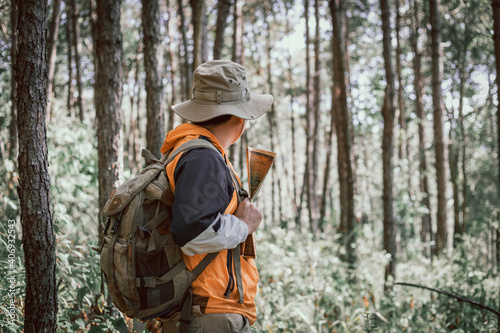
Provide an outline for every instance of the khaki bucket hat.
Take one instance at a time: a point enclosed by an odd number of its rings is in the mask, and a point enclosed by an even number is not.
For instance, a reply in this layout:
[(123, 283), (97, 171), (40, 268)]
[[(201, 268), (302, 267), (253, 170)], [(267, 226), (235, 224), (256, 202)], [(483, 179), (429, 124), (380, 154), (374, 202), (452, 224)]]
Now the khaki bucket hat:
[(243, 119), (255, 119), (261, 116), (270, 109), (273, 101), (273, 96), (266, 94), (251, 94), (249, 90), (245, 68), (241, 65), (234, 62), (219, 60), (214, 60), (202, 64), (197, 67), (193, 74), (193, 88), (191, 94), (191, 99), (173, 106), (173, 110), (181, 117), (193, 122), (203, 122), (222, 115), (233, 115)]

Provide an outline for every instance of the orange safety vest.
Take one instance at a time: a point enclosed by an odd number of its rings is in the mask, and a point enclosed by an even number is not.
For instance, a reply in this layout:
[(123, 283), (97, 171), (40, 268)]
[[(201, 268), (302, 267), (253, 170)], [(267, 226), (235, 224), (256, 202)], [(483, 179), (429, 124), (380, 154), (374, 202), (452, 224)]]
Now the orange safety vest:
[[(192, 284), (194, 297), (193, 305), (199, 305), (204, 313), (237, 313), (246, 317), (252, 326), (256, 319), (256, 308), (254, 300), (256, 295), (259, 277), (256, 265), (254, 260), (241, 258), (241, 272), (244, 296), (243, 304), (238, 303), (239, 293), (236, 284), (228, 299), (224, 295), (229, 279), (227, 264), (227, 250), (223, 250), (217, 256)], [(222, 154), (228, 166), (234, 170), (217, 138), (209, 130), (196, 125), (185, 123), (168, 133), (161, 149), (162, 154), (175, 149), (187, 141), (199, 138), (200, 135), (210, 139), (212, 143)], [(167, 176), (172, 190), (175, 195), (175, 187), (174, 174), (177, 164), (184, 153), (180, 153), (166, 168)], [(183, 252), (183, 258), (188, 269), (192, 271), (206, 255), (187, 256)], [(231, 200), (224, 213), (233, 214), (238, 207), (236, 188)]]

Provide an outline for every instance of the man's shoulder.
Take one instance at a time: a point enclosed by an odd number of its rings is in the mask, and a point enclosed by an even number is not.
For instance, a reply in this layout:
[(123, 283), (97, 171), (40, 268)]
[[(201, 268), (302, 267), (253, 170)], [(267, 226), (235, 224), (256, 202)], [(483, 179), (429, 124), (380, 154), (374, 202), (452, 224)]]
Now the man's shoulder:
[(215, 162), (219, 162), (222, 164), (226, 164), (222, 155), (218, 150), (205, 147), (197, 147), (199, 148), (194, 148), (184, 152), (178, 163), (184, 162), (182, 163), (195, 162), (201, 162), (205, 161), (209, 162), (213, 161)]
[(199, 148), (195, 148), (188, 151), (184, 152), (176, 166), (174, 174), (174, 177), (177, 178), (180, 172), (184, 172), (186, 170), (191, 170), (197, 173), (200, 172), (211, 172), (223, 170), (225, 171), (227, 167), (226, 166), (225, 161), (221, 153), (216, 150), (210, 148), (204, 147)]

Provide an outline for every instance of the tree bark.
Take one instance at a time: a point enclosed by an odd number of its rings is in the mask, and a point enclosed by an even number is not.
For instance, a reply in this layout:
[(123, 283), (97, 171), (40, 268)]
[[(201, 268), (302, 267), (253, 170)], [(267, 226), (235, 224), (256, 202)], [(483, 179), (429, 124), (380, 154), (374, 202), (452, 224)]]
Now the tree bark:
[(243, 64), (243, 47), (242, 43), (243, 27), (243, 14), (242, 10), (245, 3), (241, 0), (234, 0), (234, 7), (233, 30), (233, 46), (232, 61), (238, 63)]
[(439, 6), (440, 0), (430, 0), (430, 15), (432, 46), (432, 84), (433, 106), (433, 121), (436, 160), (436, 172), (438, 196), (437, 225), (435, 254), (437, 255), (446, 248), (447, 240), (446, 196), (446, 183), (445, 152), (446, 149), (443, 134), (443, 114), (441, 88), (442, 76), (442, 60), (440, 47), (441, 37), (439, 10)]
[[(233, 4), (233, 36), (232, 43), (233, 41), (232, 50), (232, 61), (242, 64), (242, 34), (243, 30), (242, 23), (242, 8), (243, 4), (240, 0), (235, 0)], [(229, 148), (229, 157), (233, 165), (236, 160), (236, 146), (232, 144)], [(275, 169), (273, 164), (273, 171)]]
[[(295, 128), (294, 101), (294, 97), (297, 93), (293, 81), (292, 71), (293, 69), (292, 62), (292, 58), (289, 50), (287, 53), (287, 63), (288, 67), (287, 72), (287, 79), (290, 84), (290, 121), (291, 143), (290, 152), (291, 150), (292, 170), (292, 193), (291, 198), (292, 206), (294, 213), (294, 219), (296, 224), (297, 230), (300, 230), (300, 218), (301, 208), (298, 204), (297, 177), (297, 162), (295, 157), (296, 143)], [(290, 34), (292, 30), (290, 26), (290, 20), (288, 14), (289, 7), (285, 7), (286, 27), (286, 34)]]
[(353, 175), (351, 161), (351, 146), (349, 128), (349, 112), (347, 100), (346, 74), (346, 67), (344, 54), (341, 28), (340, 13), (340, 1), (336, 0), (330, 0), (329, 2), (333, 26), (333, 36), (332, 40), (334, 85), (332, 90), (334, 103), (332, 103), (332, 125), (335, 125), (337, 134), (337, 142), (338, 158), (337, 156), (340, 194), (341, 218), (340, 231), (345, 234), (345, 242), (347, 254), (347, 259), (352, 263), (355, 259), (354, 249), (351, 245), (355, 242), (354, 233), (354, 202)]
[(45, 118), (47, 102), (47, 65), (46, 42), (46, 24), (47, 2), (34, 0), (18, 0), (17, 4), (18, 12), (18, 31), (19, 35), (18, 54), (15, 65), (17, 88), (17, 97), (19, 144), (19, 184), (18, 191), (21, 208), (21, 216), (26, 273), (26, 288), (24, 332), (56, 332), (57, 324), (57, 298), (56, 275), (55, 238), (53, 231), (53, 220), (50, 207), (50, 182), (48, 170)]
[(79, 13), (79, 9), (76, 4), (76, 0), (71, 0), (72, 20), (73, 32), (74, 34), (73, 43), (75, 54), (76, 75), (77, 83), (78, 94), (77, 103), (79, 111), (79, 115), (80, 121), (84, 121), (84, 112), (82, 96), (83, 87), (82, 82), (82, 75), (80, 53), (81, 55), (80, 32), (80, 28), (78, 23)]
[(310, 43), (309, 24), (309, 0), (304, 0), (305, 16), (305, 21), (306, 27), (305, 31), (306, 49), (306, 137), (306, 166), (305, 170), (303, 191), (306, 190), (306, 195), (309, 218), (309, 224), (311, 233), (315, 236), (316, 229), (315, 231), (316, 209), (315, 201), (314, 182), (313, 160), (314, 152), (313, 148), (314, 142), (314, 118), (315, 120), (314, 110), (311, 106), (311, 91), (310, 68), (310, 52), (309, 47)]
[[(120, 1), (110, 0), (98, 0), (97, 5), (97, 12), (96, 41), (97, 47), (96, 51), (97, 61), (96, 68), (97, 72), (95, 86), (103, 88), (95, 90), (95, 101), (97, 117), (97, 124), (99, 167), (99, 211), (101, 212), (108, 198), (118, 184), (122, 166), (122, 142), (120, 136), (120, 131), (122, 119), (121, 109), (122, 89), (122, 37), (120, 29)], [(102, 236), (103, 225), (102, 220), (99, 224), (99, 235)]]
[(386, 79), (386, 85), (384, 101), (382, 109), (382, 113), (384, 121), (383, 140), (382, 146), (383, 154), (383, 195), (384, 217), (384, 248), (391, 257), (385, 269), (386, 290), (388, 287), (389, 277), (395, 279), (396, 253), (396, 228), (394, 219), (393, 182), (393, 145), (394, 137), (393, 133), (395, 113), (395, 91), (394, 74), (391, 57), (392, 52), (390, 30), (390, 9), (388, 0), (380, 0), (381, 8), (382, 26), (383, 36), (383, 49)]
[(202, 62), (202, 54), (201, 50), (202, 46), (202, 39), (204, 27), (203, 23), (203, 19), (205, 15), (205, 0), (190, 0), (190, 4), (192, 9), (192, 15), (193, 37), (193, 68), (196, 69)]
[(227, 20), (230, 10), (231, 0), (218, 0), (217, 5), (217, 13), (216, 34), (214, 44), (214, 60), (221, 59), (222, 55), (222, 51), (224, 46), (224, 37), (225, 31), (227, 24)]
[(53, 9), (51, 22), (49, 32), (47, 43), (48, 59), (48, 86), (47, 90), (48, 94), (47, 102), (46, 121), (49, 124), (51, 117), (51, 111), (52, 101), (54, 97), (53, 85), (55, 69), (56, 55), (57, 44), (60, 21), (61, 12), (60, 8), (61, 0), (55, 0)]
[[(495, 48), (495, 60), (496, 70), (497, 96), (497, 100), (500, 101), (500, 0), (492, 0), (493, 15), (494, 25), (494, 32), (493, 36)], [(498, 103), (497, 110), (497, 145), (498, 173), (498, 181), (497, 185), (498, 191), (498, 196), (500, 199), (500, 103)], [(496, 248), (497, 270), (500, 274), (500, 228), (498, 228), (496, 235)], [(497, 217), (500, 223), (500, 212)]]
[(404, 149), (406, 145), (406, 117), (405, 113), (404, 92), (404, 87), (402, 77), (402, 68), (401, 59), (402, 55), (401, 40), (400, 32), (401, 26), (400, 1), (398, 0), (396, 2), (396, 36), (397, 40), (396, 55), (396, 68), (398, 80), (398, 97), (399, 119), (399, 131), (398, 153), (399, 159), (403, 159)]
[(460, 215), (459, 191), (458, 180), (458, 150), (455, 143), (453, 143), (457, 140), (456, 129), (456, 124), (452, 114), (451, 116), (450, 123), (450, 130), (449, 134), (450, 140), (450, 144), (448, 150), (449, 163), (450, 171), (450, 179), (452, 184), (453, 192), (454, 229), (453, 238), (453, 245), (455, 248), (458, 244), (460, 239), (459, 236), (461, 234)]
[[(332, 104), (330, 112), (330, 126), (326, 134), (326, 159), (325, 163), (323, 183), (321, 200), (320, 205), (320, 222), (321, 220), (320, 229), (322, 231), (324, 231), (324, 221), (326, 217), (326, 211), (328, 194), (330, 190), (329, 182), (331, 165), (332, 150), (334, 130), (335, 126), (335, 113), (338, 106), (337, 104), (338, 96), (335, 96), (335, 90), (332, 85)], [(333, 82), (335, 82), (335, 78), (333, 78)]]
[[(185, 21), (184, 10), (182, 0), (178, 0), (178, 11), (180, 20), (179, 21), (179, 28), (181, 32), (184, 56), (184, 75), (181, 76), (184, 80), (184, 95), (183, 101), (190, 97), (191, 81), (192, 73), (190, 61), (189, 62), (188, 42), (185, 25)], [(179, 53), (180, 55), (180, 48)]]
[(166, 33), (168, 37), (168, 44), (166, 53), (167, 55), (167, 59), (170, 64), (170, 74), (169, 72), (170, 77), (171, 89), (172, 89), (171, 94), (171, 98), (170, 103), (168, 106), (168, 117), (167, 132), (173, 129), (174, 125), (174, 112), (171, 106), (175, 104), (176, 91), (174, 83), (175, 78), (174, 57), (175, 56), (172, 47), (173, 36), (171, 32), (173, 30), (170, 26), (173, 24), (171, 19), (173, 15), (173, 11), (170, 6), (170, 2), (171, 1), (167, 0), (168, 19), (166, 23)]
[(312, 191), (315, 209), (315, 215), (312, 221), (312, 230), (314, 235), (317, 235), (319, 231), (323, 226), (323, 221), (320, 221), (319, 216), (319, 208), (318, 203), (319, 199), (317, 194), (318, 192), (319, 164), (318, 160), (319, 156), (319, 136), (321, 119), (320, 118), (320, 101), (321, 97), (320, 88), (320, 73), (321, 69), (320, 56), (320, 33), (319, 10), (319, 1), (314, 1), (315, 29), (314, 51), (315, 55), (314, 60), (313, 95), (314, 124), (313, 141), (312, 172)]
[(421, 240), (425, 247), (424, 251), (424, 255), (430, 255), (429, 247), (427, 245), (432, 239), (433, 234), (432, 229), (430, 211), (430, 197), (427, 172), (426, 146), (425, 129), (426, 116), (425, 115), (423, 98), (424, 92), (424, 86), (423, 77), (421, 69), (421, 54), (418, 49), (418, 30), (420, 26), (420, 22), (418, 17), (419, 11), (416, 0), (413, 0), (411, 42), (412, 50), (414, 54), (413, 59), (414, 74), (415, 104), (416, 115), (418, 120), (419, 152), (419, 165), (420, 191), (423, 195), (422, 201), (422, 205), (426, 208), (426, 212), (422, 214), (421, 229)]
[[(138, 51), (135, 60), (136, 69), (135, 74), (133, 88), (132, 92), (130, 95), (130, 105), (131, 111), (130, 128), (130, 132), (127, 139), (129, 149), (132, 149), (128, 153), (128, 158), (129, 166), (133, 174), (139, 172), (140, 159), (139, 134), (138, 122), (140, 113), (139, 108), (139, 104), (134, 102), (136, 96), (138, 101), (140, 98), (140, 87), (138, 82), (139, 70), (139, 61), (140, 47), (138, 47)], [(138, 111), (134, 112), (134, 109)]]
[(146, 133), (147, 149), (154, 154), (159, 156), (164, 137), (164, 121), (162, 101), (162, 87), (158, 64), (158, 60), (160, 44), (159, 5), (159, 0), (142, 0), (142, 20), (144, 47), (144, 61), (146, 76), (146, 108), (147, 120)]
[(17, 57), (18, 42), (18, 38), (17, 23), (18, 17), (16, 0), (11, 0), (11, 27), (12, 31), (11, 36), (12, 40), (11, 45), (11, 67), (12, 71), (11, 76), (11, 119), (9, 127), (9, 158), (13, 161), (17, 159), (18, 149), (18, 140), (17, 121), (18, 115), (16, 98), (17, 94), (16, 71), (16, 65), (15, 65)]
[(89, 15), (91, 27), (92, 45), (92, 52), (93, 62), (95, 65), (96, 61), (96, 5), (95, 0), (89, 0)]
[(71, 6), (66, 7), (66, 36), (68, 47), (68, 91), (67, 104), (68, 112), (70, 115), (73, 113), (74, 101), (74, 96), (73, 75), (73, 59), (74, 61), (73, 52), (73, 42), (74, 36), (72, 26), (72, 19)]
[(206, 6), (204, 12), (203, 10), (202, 19), (202, 24), (203, 30), (202, 28), (201, 47), (201, 63), (204, 63), (208, 61), (208, 29), (207, 25), (208, 19), (206, 10)]
[[(272, 215), (274, 220), (279, 221), (281, 227), (285, 227), (285, 221), (283, 218), (283, 206), (281, 203), (281, 181), (278, 175), (277, 168), (277, 163), (280, 160), (276, 160), (272, 166), (273, 183), (272, 190)], [(273, 90), (271, 63), (271, 38), (270, 34), (271, 32), (267, 15), (268, 13), (266, 9), (264, 9), (264, 13), (266, 28), (266, 45), (267, 67), (267, 81), (269, 89), (269, 94), (273, 95), (274, 88)], [(279, 138), (278, 127), (276, 123), (276, 114), (273, 103), (270, 110), (267, 113), (269, 128), (271, 151), (276, 152), (275, 137)], [(278, 219), (275, 219), (275, 208), (278, 207)], [(275, 193), (277, 189), (278, 199), (276, 202)], [(270, 19), (275, 19), (272, 15)], [(275, 182), (276, 186), (273, 186)]]
[[(467, 208), (467, 180), (466, 163), (467, 161), (466, 150), (468, 138), (465, 129), (463, 108), (464, 106), (465, 75), (466, 48), (464, 49), (462, 56), (461, 64), (459, 64), (459, 77), (460, 81), (459, 90), (459, 116), (458, 123), (462, 139), (460, 143), (461, 151), (461, 159), (462, 161), (461, 166), (463, 179), (462, 184), (462, 223), (460, 227), (460, 233), (466, 233), (467, 229), (467, 216), (466, 212)], [(466, 36), (468, 35), (466, 32)]]

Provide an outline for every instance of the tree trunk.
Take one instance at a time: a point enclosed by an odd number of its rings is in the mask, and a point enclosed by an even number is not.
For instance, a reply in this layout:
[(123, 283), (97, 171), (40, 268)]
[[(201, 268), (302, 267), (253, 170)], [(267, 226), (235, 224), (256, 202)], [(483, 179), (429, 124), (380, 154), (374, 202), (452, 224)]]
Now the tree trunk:
[(310, 68), (310, 52), (309, 47), (310, 43), (309, 26), (309, 0), (304, 0), (306, 32), (305, 30), (306, 50), (306, 137), (306, 163), (303, 187), (303, 192), (306, 191), (306, 196), (309, 218), (310, 231), (315, 235), (315, 230), (314, 228), (316, 216), (315, 198), (315, 194), (313, 185), (314, 173), (312, 169), (313, 163), (312, 163), (314, 152), (313, 148), (314, 140), (313, 142), (314, 120), (314, 110), (311, 106), (311, 97), (310, 95), (311, 91)]
[[(242, 64), (242, 34), (243, 30), (242, 23), (242, 9), (243, 3), (238, 0), (234, 1), (233, 26), (233, 34), (232, 61)], [(236, 146), (232, 144), (229, 148), (230, 151), (229, 156), (233, 165), (236, 160)]]
[(142, 20), (144, 47), (144, 61), (146, 76), (146, 91), (147, 95), (146, 102), (146, 108), (147, 120), (146, 133), (147, 149), (154, 154), (159, 156), (164, 137), (164, 121), (162, 101), (162, 87), (158, 63), (159, 50), (160, 46), (159, 5), (159, 0), (142, 0)]
[(427, 245), (432, 239), (433, 234), (432, 229), (430, 211), (430, 197), (427, 172), (425, 126), (426, 118), (424, 108), (423, 96), (424, 92), (424, 86), (423, 77), (421, 69), (421, 54), (418, 49), (418, 30), (420, 26), (420, 22), (418, 17), (419, 11), (416, 0), (414, 0), (412, 5), (413, 9), (411, 39), (412, 50), (414, 54), (413, 59), (414, 74), (415, 104), (416, 115), (418, 120), (419, 152), (419, 174), (420, 181), (419, 187), (423, 195), (422, 204), (426, 209), (422, 216), (421, 229), (421, 240), (425, 247), (424, 251), (424, 255), (430, 255), (429, 247)]
[[(326, 161), (325, 163), (322, 193), (320, 205), (320, 229), (323, 233), (324, 229), (324, 221), (326, 217), (326, 211), (328, 194), (330, 190), (329, 182), (331, 165), (332, 148), (334, 131), (335, 125), (335, 113), (338, 106), (337, 101), (339, 96), (335, 96), (335, 90), (332, 85), (332, 101), (330, 113), (330, 126), (326, 134)], [(335, 82), (335, 78), (333, 78), (333, 82)], [(335, 34), (335, 28), (334, 31)]]
[[(183, 100), (190, 98), (190, 94), (192, 73), (190, 61), (189, 62), (188, 42), (185, 25), (185, 21), (184, 10), (182, 0), (178, 0), (178, 11), (180, 20), (179, 21), (179, 30), (181, 31), (184, 56), (184, 75), (181, 74), (184, 81), (184, 96)], [(180, 47), (179, 49), (179, 55), (180, 53)]]
[(205, 4), (205, 9), (202, 14), (202, 29), (201, 34), (202, 32), (201, 41), (201, 63), (204, 63), (208, 61), (208, 29), (207, 25), (208, 19), (206, 10), (206, 6)]
[[(492, 0), (493, 13), (494, 27), (494, 32), (493, 36), (495, 48), (496, 70), (497, 96), (497, 100), (500, 101), (500, 34), (500, 0)], [(498, 189), (498, 196), (500, 199), (500, 103), (498, 103), (497, 110), (497, 150), (498, 168), (499, 166), (498, 175), (498, 181), (497, 185)], [(496, 235), (496, 248), (497, 270), (500, 274), (500, 227), (498, 227)], [(499, 223), (500, 221), (500, 212), (497, 217)]]
[(171, 19), (173, 15), (173, 10), (171, 9), (169, 0), (167, 0), (168, 18), (166, 25), (166, 33), (168, 37), (168, 41), (167, 52), (168, 61), (170, 64), (170, 76), (171, 90), (172, 88), (171, 94), (171, 98), (170, 103), (168, 106), (168, 119), (167, 132), (173, 129), (174, 125), (174, 112), (171, 106), (175, 104), (176, 91), (174, 83), (175, 78), (174, 57), (175, 55), (172, 46), (171, 47), (173, 40), (173, 36), (171, 32), (174, 29), (171, 29), (170, 25), (173, 24)]
[[(298, 205), (297, 176), (297, 168), (296, 153), (295, 124), (294, 105), (293, 92), (290, 101), (290, 110), (291, 112), (290, 117), (291, 139), (291, 148), (292, 170), (292, 195), (291, 200), (294, 213), (294, 219), (296, 224), (297, 230), (300, 230), (300, 213), (301, 211)], [(290, 76), (291, 78), (291, 59), (290, 54), (288, 60), (289, 66)]]
[[(120, 1), (108, 0), (98, 0), (97, 5), (97, 45), (96, 54), (97, 58), (95, 86), (104, 88), (95, 90), (95, 101), (97, 117), (98, 150), (99, 160), (99, 211), (101, 212), (108, 198), (118, 184), (121, 173), (122, 143), (120, 136), (120, 131), (122, 119), (121, 109), (122, 89), (122, 37), (120, 29)], [(103, 224), (102, 221), (99, 225), (99, 235), (102, 236)]]
[[(450, 130), (449, 132), (450, 144), (448, 148), (448, 155), (450, 171), (450, 179), (452, 184), (453, 192), (454, 223), (453, 242), (453, 246), (456, 247), (460, 240), (459, 234), (461, 234), (460, 215), (459, 190), (458, 179), (458, 163), (459, 155), (458, 150), (454, 142), (459, 142), (459, 140), (456, 131), (456, 122), (453, 116), (453, 112), (451, 112), (450, 117)], [(455, 82), (451, 83), (454, 84)]]
[(443, 135), (443, 117), (441, 89), (442, 75), (442, 62), (440, 46), (441, 38), (439, 11), (439, 6), (440, 0), (430, 0), (430, 21), (432, 28), (431, 34), (432, 40), (432, 83), (433, 105), (433, 121), (436, 161), (436, 171), (438, 195), (437, 228), (435, 254), (437, 255), (446, 248), (447, 240), (446, 198), (446, 183), (445, 152), (445, 145)]
[(399, 131), (398, 153), (399, 159), (403, 159), (404, 149), (406, 142), (406, 117), (405, 113), (404, 92), (404, 87), (402, 77), (402, 70), (401, 59), (402, 55), (401, 40), (400, 32), (401, 28), (400, 1), (398, 0), (396, 2), (396, 36), (397, 40), (396, 55), (396, 68), (398, 80), (398, 97), (399, 119)]
[[(134, 82), (132, 92), (130, 95), (130, 105), (131, 111), (130, 128), (130, 132), (127, 138), (128, 145), (129, 149), (128, 154), (128, 159), (129, 167), (134, 175), (139, 171), (138, 168), (140, 160), (139, 142), (139, 131), (138, 127), (139, 111), (139, 104), (136, 108), (135, 97), (140, 100), (139, 92), (140, 88), (138, 83), (139, 65), (139, 56), (140, 52), (139, 49), (135, 58), (135, 62), (136, 68)], [(134, 109), (138, 111), (134, 112)]]
[(56, 55), (57, 43), (59, 27), (61, 12), (60, 8), (61, 0), (55, 0), (53, 9), (52, 16), (47, 43), (48, 59), (48, 86), (47, 90), (48, 94), (47, 102), (46, 121), (49, 124), (51, 117), (51, 111), (52, 101), (54, 98), (53, 84), (55, 69)]
[(95, 0), (89, 0), (89, 14), (91, 27), (92, 45), (92, 52), (93, 62), (95, 65), (96, 61), (96, 5)]
[(383, 195), (384, 217), (384, 248), (391, 257), (385, 269), (385, 273), (386, 289), (390, 287), (387, 285), (390, 276), (395, 280), (396, 254), (396, 228), (394, 218), (393, 208), (394, 204), (393, 199), (393, 133), (395, 113), (395, 90), (394, 75), (391, 58), (392, 49), (391, 45), (390, 16), (389, 0), (380, 0), (381, 8), (382, 26), (383, 36), (383, 49), (386, 78), (386, 85), (384, 101), (382, 109), (382, 113), (384, 121), (383, 140), (382, 146), (383, 154)]
[(244, 131), (240, 140), (240, 147), (239, 158), (240, 174), (241, 176), (246, 175), (246, 171), (248, 169), (244, 167), (246, 163), (246, 149), (248, 142), (247, 133), (248, 132)]
[(12, 40), (11, 47), (11, 70), (12, 68), (11, 77), (11, 119), (9, 127), (9, 158), (13, 161), (17, 159), (18, 149), (18, 141), (17, 120), (18, 116), (16, 99), (17, 93), (17, 88), (15, 67), (17, 56), (18, 42), (18, 38), (17, 23), (18, 17), (16, 0), (11, 0), (11, 27), (12, 31), (11, 36)]
[[(397, 92), (398, 96), (397, 100), (399, 113), (398, 117), (399, 129), (397, 138), (398, 144), (398, 151), (399, 165), (402, 165), (404, 158), (408, 159), (408, 155), (404, 156), (404, 152), (408, 152), (403, 148), (407, 146), (406, 133), (406, 127), (403, 78), (402, 77), (402, 67), (401, 60), (402, 56), (401, 39), (400, 33), (401, 27), (400, 0), (396, 0), (396, 43), (397, 41), (396, 50), (396, 73), (398, 81), (398, 90)], [(398, 217), (396, 223), (401, 226), (400, 229), (400, 240), (398, 250), (406, 246), (408, 237), (409, 239), (407, 229), (412, 225), (407, 223), (406, 208), (404, 207), (396, 213)], [(411, 190), (410, 184), (407, 189), (401, 192), (409, 193)], [(411, 178), (410, 174), (407, 174), (408, 184), (411, 182)]]
[(354, 234), (354, 202), (353, 175), (351, 161), (351, 146), (349, 128), (349, 113), (347, 101), (347, 91), (345, 74), (346, 70), (344, 51), (341, 46), (343, 42), (342, 37), (340, 15), (340, 1), (334, 0), (330, 0), (329, 2), (333, 26), (333, 36), (332, 40), (334, 85), (332, 99), (336, 102), (332, 104), (332, 126), (335, 125), (337, 134), (338, 166), (338, 170), (340, 193), (341, 216), (340, 231), (345, 234), (344, 241), (346, 248), (348, 261), (352, 264), (355, 260), (354, 249), (352, 245), (355, 241)]
[(66, 7), (66, 37), (68, 45), (68, 89), (67, 106), (69, 115), (73, 114), (74, 100), (73, 72), (73, 59), (74, 61), (73, 52), (73, 42), (74, 36), (72, 26), (72, 19), (71, 6)]
[(463, 109), (464, 105), (465, 74), (466, 49), (464, 49), (462, 57), (463, 57), (462, 62), (459, 66), (459, 76), (460, 80), (459, 91), (459, 116), (458, 123), (461, 135), (462, 140), (459, 144), (461, 148), (461, 158), (462, 162), (461, 164), (463, 180), (462, 189), (462, 224), (460, 228), (460, 233), (465, 233), (467, 230), (466, 210), (467, 208), (467, 182), (466, 161), (467, 163), (466, 149), (468, 138), (465, 130)]
[[(349, 24), (346, 7), (347, 6), (345, 1), (338, 1), (338, 13), (341, 24), (341, 35), (343, 35), (342, 42), (342, 48), (344, 52), (345, 76), (346, 95), (348, 100), (350, 99), (351, 82), (350, 81), (350, 54), (348, 50), (349, 45), (351, 45), (349, 37)], [(353, 189), (354, 196), (359, 194), (357, 177), (357, 173), (356, 173), (358, 161), (360, 160), (360, 156), (359, 149), (350, 149), (350, 153)], [(353, 122), (353, 117), (355, 112), (348, 103), (347, 107), (349, 111), (348, 113), (349, 135), (350, 147), (355, 146), (355, 130)]]
[(311, 222), (312, 226), (313, 235), (317, 235), (323, 224), (318, 215), (319, 211), (318, 202), (318, 182), (319, 168), (318, 164), (319, 150), (319, 135), (321, 118), (320, 120), (320, 100), (321, 96), (320, 91), (320, 47), (320, 34), (319, 11), (319, 1), (314, 1), (315, 29), (314, 51), (315, 55), (314, 60), (313, 97), (314, 123), (313, 142), (312, 165), (312, 196), (314, 207), (314, 211), (315, 213)]
[[(193, 37), (193, 68), (196, 69), (202, 62), (202, 54), (201, 50), (202, 46), (202, 39), (204, 27), (203, 23), (203, 19), (205, 15), (205, 0), (190, 0), (190, 4), (192, 9), (192, 15)], [(142, 1), (148, 1), (144, 0)]]
[(245, 3), (241, 0), (234, 0), (234, 7), (233, 30), (233, 46), (232, 61), (242, 64), (243, 60), (243, 47), (242, 43), (243, 27), (243, 14), (242, 10)]
[(57, 299), (56, 276), (55, 237), (53, 231), (53, 220), (50, 207), (50, 181), (48, 171), (45, 117), (47, 102), (46, 20), (47, 2), (23, 0), (17, 1), (18, 15), (18, 31), (19, 35), (18, 54), (15, 65), (17, 88), (18, 129), (19, 135), (19, 184), (18, 191), (21, 208), (21, 217), (26, 273), (26, 287), (24, 332), (56, 332), (57, 324)]
[(497, 273), (499, 273), (500, 275), (500, 228), (496, 230), (496, 257), (497, 269)]
[(227, 24), (227, 20), (230, 10), (231, 0), (218, 0), (217, 5), (217, 13), (216, 34), (214, 44), (214, 60), (222, 59), (222, 51), (224, 47), (224, 37), (225, 31)]
[(79, 9), (76, 4), (76, 0), (71, 0), (72, 18), (72, 22), (73, 30), (74, 34), (73, 43), (75, 54), (76, 74), (78, 94), (77, 103), (79, 110), (79, 115), (80, 121), (84, 121), (84, 113), (82, 97), (82, 90), (83, 92), (82, 81), (81, 61), (80, 56), (81, 52), (80, 35), (80, 28), (78, 23), (79, 13)]
[[(272, 190), (272, 215), (274, 220), (280, 220), (280, 227), (285, 227), (285, 221), (283, 218), (283, 206), (281, 203), (281, 181), (278, 175), (277, 168), (277, 163), (280, 160), (276, 160), (272, 166), (273, 183)], [(267, 66), (267, 81), (269, 89), (269, 94), (273, 95), (273, 90), (271, 64), (271, 42), (269, 20), (267, 16), (267, 10), (264, 8), (264, 15), (266, 27), (266, 44)], [(271, 109), (267, 113), (269, 125), (269, 133), (270, 137), (271, 151), (278, 153), (274, 141), (277, 136), (279, 139), (278, 127), (276, 123), (276, 113), (273, 105), (271, 105)], [(275, 190), (274, 182), (277, 186), (278, 200), (277, 202), (275, 198)], [(278, 219), (275, 219), (275, 208), (278, 207)], [(275, 19), (272, 15), (270, 19)]]
[[(295, 87), (293, 83), (292, 69), (292, 58), (290, 53), (288, 50), (287, 55), (287, 63), (288, 67), (287, 72), (287, 79), (290, 84), (290, 90), (291, 94), (290, 103), (290, 112), (291, 146), (291, 155), (290, 157), (292, 161), (292, 193), (291, 197), (292, 207), (294, 211), (294, 217), (297, 229), (300, 230), (300, 217), (301, 209), (298, 205), (297, 178), (297, 164), (295, 151), (296, 145), (295, 128), (294, 101), (294, 97), (297, 93)], [(286, 34), (291, 34), (290, 20), (288, 14), (288, 7), (285, 7), (286, 27)]]

